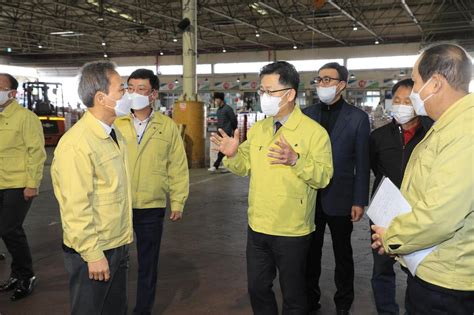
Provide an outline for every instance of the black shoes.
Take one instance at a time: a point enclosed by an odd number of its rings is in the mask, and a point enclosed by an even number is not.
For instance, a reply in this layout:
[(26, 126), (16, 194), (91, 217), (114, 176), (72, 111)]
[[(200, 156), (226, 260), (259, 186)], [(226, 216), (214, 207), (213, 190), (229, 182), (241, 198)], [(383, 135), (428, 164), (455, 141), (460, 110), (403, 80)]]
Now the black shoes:
[(36, 277), (34, 276), (30, 278), (25, 280), (19, 280), (13, 294), (10, 298), (11, 301), (16, 301), (20, 299), (24, 298), (28, 296), (32, 293), (36, 283)]
[(1, 283), (0, 284), (0, 292), (3, 292), (10, 291), (16, 288), (16, 287), (18, 280), (18, 279), (11, 277), (9, 279)]
[(0, 284), (0, 292), (4, 292), (14, 290), (13, 294), (10, 298), (11, 301), (16, 301), (20, 299), (24, 298), (28, 296), (32, 293), (36, 283), (36, 277), (34, 276), (28, 279), (21, 280), (11, 277), (4, 282)]

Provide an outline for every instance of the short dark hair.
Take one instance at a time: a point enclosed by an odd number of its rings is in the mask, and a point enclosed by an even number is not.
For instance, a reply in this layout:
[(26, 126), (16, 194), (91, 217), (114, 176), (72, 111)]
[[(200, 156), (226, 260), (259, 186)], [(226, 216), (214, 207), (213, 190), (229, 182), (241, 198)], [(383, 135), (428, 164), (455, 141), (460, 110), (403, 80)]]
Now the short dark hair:
[(10, 88), (13, 90), (17, 90), (19, 85), (18, 81), (11, 75), (7, 73), (0, 73), (0, 76), (4, 76), (9, 80), (10, 84)]
[(403, 80), (402, 80), (395, 84), (392, 89), (392, 97), (400, 87), (406, 87), (412, 89), (414, 85), (414, 81), (412, 79), (408, 78)]
[(132, 73), (127, 80), (127, 84), (128, 83), (130, 79), (148, 79), (152, 88), (153, 89), (158, 91), (159, 89), (160, 84), (159, 79), (157, 75), (155, 75), (153, 71), (148, 69), (144, 69), (140, 68), (141, 69), (138, 69), (133, 72)]
[(279, 74), (279, 83), (285, 86), (289, 86), (297, 92), (298, 92), (299, 82), (300, 84), (300, 78), (298, 73), (293, 65), (285, 61), (278, 61), (265, 65), (260, 71), (259, 78), (262, 78), (262, 76), (272, 74)]
[(346, 67), (336, 62), (330, 62), (332, 63), (328, 63), (322, 66), (318, 71), (319, 72), (324, 69), (333, 69), (337, 71), (338, 73), (338, 79), (340, 79), (342, 81), (347, 82), (348, 80), (349, 73)]
[(221, 99), (223, 102), (225, 99), (225, 94), (221, 92), (215, 92), (213, 96), (213, 99)]
[(107, 61), (96, 61), (87, 63), (81, 68), (80, 72), (80, 76), (78, 88), (78, 94), (84, 105), (88, 107), (94, 107), (94, 98), (97, 92), (102, 92), (108, 94), (109, 90), (110, 82), (109, 77), (112, 73), (116, 71), (116, 66), (113, 62)]
[(465, 50), (460, 45), (445, 43), (436, 44), (425, 49), (422, 53), (418, 68), (419, 74), (425, 83), (433, 74), (439, 74), (445, 77), (450, 86), (457, 90), (460, 89), (468, 93), (472, 72), (472, 60)]

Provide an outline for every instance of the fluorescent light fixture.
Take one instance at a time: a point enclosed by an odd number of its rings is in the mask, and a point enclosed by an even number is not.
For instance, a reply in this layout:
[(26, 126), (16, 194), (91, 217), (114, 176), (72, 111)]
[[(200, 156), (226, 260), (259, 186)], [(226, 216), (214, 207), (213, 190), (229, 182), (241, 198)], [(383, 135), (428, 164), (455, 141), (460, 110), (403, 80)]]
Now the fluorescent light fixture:
[(43, 47), (40, 43), (38, 46), (39, 49), (42, 49)]
[(258, 4), (260, 3), (255, 3), (257, 2), (250, 4), (249, 7), (253, 9), (259, 13), (261, 15), (266, 15), (269, 13)]
[(173, 39), (173, 42), (177, 42), (178, 40), (175, 36)]
[[(259, 73), (261, 68), (270, 62), (243, 62), (241, 63), (218, 63), (214, 64), (214, 74), (227, 74), (250, 73)], [(343, 59), (315, 59), (313, 60), (286, 60), (290, 63), (295, 66), (296, 70), (300, 72), (317, 71), (325, 64), (331, 62), (338, 62), (339, 64), (343, 64)]]
[(379, 44), (379, 41), (377, 40), (375, 40), (374, 44), (377, 45)]
[(312, 59), (310, 60), (287, 60), (287, 62), (291, 63), (295, 67), (298, 72), (313, 72), (318, 71), (321, 67), (327, 63), (334, 62), (336, 62), (340, 64), (343, 64), (343, 59)]
[(72, 31), (61, 31), (57, 32), (51, 32), (50, 35), (63, 35), (70, 34), (74, 34), (74, 32)]
[(223, 53), (226, 53), (226, 49), (224, 47), (222, 50)]
[(104, 55), (104, 58), (106, 58), (108, 57), (107, 53), (104, 53), (103, 57)]
[(296, 49), (298, 48), (296, 44), (294, 44), (293, 49), (297, 50)]
[(82, 33), (73, 33), (71, 34), (65, 34), (59, 35), (62, 37), (77, 37), (85, 35)]
[(16, 66), (2, 65), (0, 65), (0, 73), (8, 73), (14, 76), (23, 76), (27, 77), (38, 78), (38, 73), (36, 69), (34, 68)]
[(160, 51), (160, 55), (163, 56), (164, 55), (163, 51)]
[(214, 73), (218, 74), (237, 73), (259, 73), (261, 68), (269, 63), (270, 62), (245, 62), (241, 63), (218, 63), (214, 64)]
[(414, 65), (419, 55), (408, 55), (406, 56), (398, 56), (376, 57), (352, 58), (347, 58), (347, 68), (350, 70), (359, 70), (382, 69), (405, 68), (412, 68)]
[(106, 46), (106, 42), (104, 41), (100, 44), (102, 44), (102, 46)]
[(357, 31), (358, 29), (357, 25), (355, 24), (353, 24), (353, 31)]

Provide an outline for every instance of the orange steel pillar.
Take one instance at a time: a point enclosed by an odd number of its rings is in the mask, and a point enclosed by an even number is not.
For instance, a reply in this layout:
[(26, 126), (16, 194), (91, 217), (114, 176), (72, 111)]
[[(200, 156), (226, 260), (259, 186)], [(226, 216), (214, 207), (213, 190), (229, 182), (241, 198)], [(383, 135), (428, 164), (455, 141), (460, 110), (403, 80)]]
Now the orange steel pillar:
[(184, 134), (185, 132), (184, 140), (188, 162), (191, 168), (200, 168), (204, 167), (205, 161), (205, 133), (204, 129), (205, 125), (204, 118), (204, 103), (197, 101), (179, 101), (174, 104), (173, 115), (173, 120), (178, 124), (182, 124), (184, 127)]

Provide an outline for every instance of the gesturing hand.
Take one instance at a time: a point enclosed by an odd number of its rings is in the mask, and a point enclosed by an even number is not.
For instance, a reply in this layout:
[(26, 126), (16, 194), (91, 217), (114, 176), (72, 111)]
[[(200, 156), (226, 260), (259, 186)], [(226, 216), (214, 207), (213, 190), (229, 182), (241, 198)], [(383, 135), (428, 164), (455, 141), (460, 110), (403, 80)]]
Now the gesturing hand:
[(269, 148), (270, 154), (269, 152), (267, 156), (273, 159), (270, 163), (273, 164), (279, 164), (292, 166), (295, 165), (298, 158), (298, 154), (294, 151), (292, 147), (281, 134), (280, 136), (280, 140), (275, 142), (278, 148), (273, 147)]
[(211, 133), (211, 141), (218, 146), (218, 150), (225, 155), (230, 158), (234, 157), (236, 155), (239, 145), (240, 134), (238, 129), (235, 130), (233, 137), (229, 137), (222, 129), (218, 129), (219, 134), (215, 133)]

